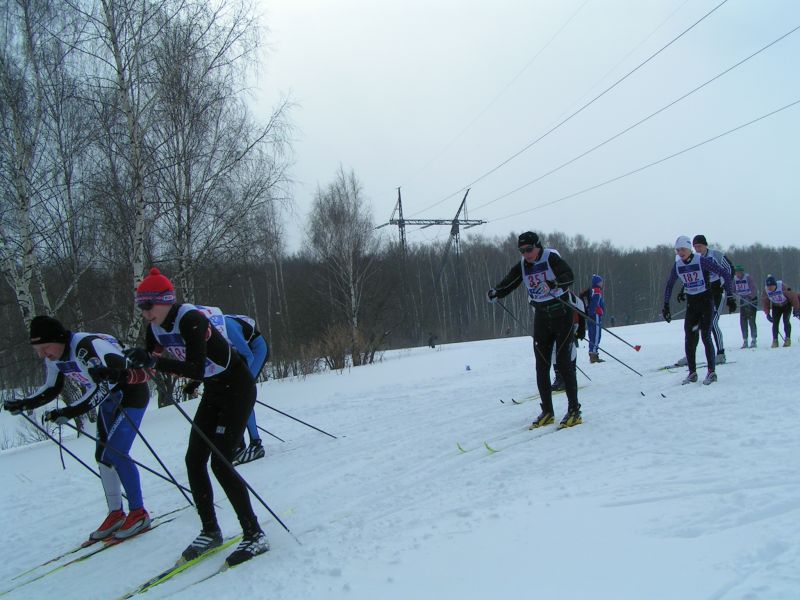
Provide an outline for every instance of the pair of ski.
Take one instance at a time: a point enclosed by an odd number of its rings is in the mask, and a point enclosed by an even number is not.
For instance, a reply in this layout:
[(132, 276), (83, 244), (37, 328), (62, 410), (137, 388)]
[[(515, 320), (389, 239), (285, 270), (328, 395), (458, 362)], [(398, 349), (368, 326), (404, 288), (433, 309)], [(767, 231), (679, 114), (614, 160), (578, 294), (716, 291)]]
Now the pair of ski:
[[(195, 558), (187, 561), (180, 559), (172, 566), (166, 569), (160, 573), (150, 578), (132, 590), (119, 597), (119, 600), (126, 600), (140, 594), (142, 594), (171, 579), (180, 573), (193, 567), (220, 552), (228, 548), (242, 539), (242, 534), (223, 539), (222, 544), (209, 550)], [(208, 580), (212, 577), (221, 573), (228, 569), (227, 563), (223, 563), (223, 566), (209, 575), (193, 583), (192, 585)]]
[[(683, 370), (687, 369), (687, 365), (681, 365), (677, 364), (668, 365), (658, 368), (657, 371), (667, 372), (672, 373), (679, 370)], [(699, 369), (707, 366), (707, 362), (696, 363), (696, 368)], [(729, 364), (735, 364), (737, 361), (728, 361), (724, 363), (717, 363), (717, 367), (718, 366)]]
[(498, 443), (526, 432), (531, 431), (531, 426), (525, 426), (524, 431), (516, 430), (509, 434), (504, 435), (494, 439), (491, 445), (488, 440), (483, 441), (483, 445), (473, 448), (464, 448), (459, 442), (455, 443), (460, 454), (465, 454), (481, 448), (482, 447), (487, 451), (488, 455), (491, 455), (516, 445), (533, 439), (537, 439), (546, 435), (551, 434), (566, 428), (560, 428), (556, 426), (552, 428), (546, 426), (532, 429), (539, 434), (532, 437), (527, 436), (507, 444), (502, 448), (493, 447)]
[[(518, 400), (513, 398), (508, 401), (500, 399), (501, 404), (514, 405), (519, 405), (529, 401), (536, 400), (540, 398), (540, 394), (539, 393), (524, 397)], [(557, 390), (552, 390), (552, 396), (566, 393), (566, 389), (561, 389)], [(579, 385), (578, 390), (584, 389), (587, 386)]]
[(182, 507), (153, 518), (149, 527), (128, 538), (120, 539), (111, 537), (104, 540), (95, 540), (89, 539), (74, 548), (31, 568), (13, 577), (12, 581), (32, 574), (37, 570), (57, 562), (62, 559), (77, 553), (86, 548), (91, 548), (90, 550), (65, 562), (56, 565), (16, 584), (0, 593), (0, 597), (4, 595), (59, 571), (71, 565), (79, 563), (124, 542), (135, 539), (148, 532), (174, 520), (178, 516), (174, 514), (188, 507)]

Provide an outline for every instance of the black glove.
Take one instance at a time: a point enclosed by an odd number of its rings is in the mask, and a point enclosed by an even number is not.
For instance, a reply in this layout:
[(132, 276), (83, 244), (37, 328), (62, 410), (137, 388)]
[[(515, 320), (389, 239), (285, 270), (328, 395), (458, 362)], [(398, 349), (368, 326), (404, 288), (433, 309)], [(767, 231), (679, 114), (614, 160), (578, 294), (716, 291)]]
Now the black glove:
[(677, 295), (676, 298), (678, 302), (684, 302), (686, 299), (686, 295), (685, 290), (682, 289)]
[(123, 369), (104, 366), (92, 367), (88, 369), (88, 373), (95, 383), (100, 383), (104, 381), (110, 382), (113, 384), (121, 384), (127, 382), (127, 371)]
[(671, 313), (669, 305), (665, 303), (663, 308), (662, 311), (662, 315), (664, 319), (667, 323), (671, 322)]
[(766, 312), (766, 317), (769, 322), (772, 323), (773, 323), (773, 318), (771, 314), (767, 313)]
[(11, 399), (13, 400), (6, 400), (4, 403), (4, 407), (10, 414), (14, 415), (18, 415), (22, 413), (25, 408), (25, 404), (23, 399), (17, 400)]
[(54, 409), (56, 410), (51, 410), (44, 413), (43, 417), (45, 421), (56, 423), (58, 425), (64, 425), (70, 418), (66, 417), (60, 409)]
[(156, 358), (144, 349), (140, 348), (131, 348), (123, 351), (123, 354), (127, 360), (129, 365), (134, 368), (151, 368), (155, 366)]
[(486, 296), (487, 294), (487, 301), (491, 303), (495, 303), (497, 300), (497, 290), (493, 288), (489, 290), (488, 290)]
[(729, 313), (733, 313), (736, 312), (737, 307), (737, 303), (733, 297), (728, 297), (726, 301), (729, 312)]
[(198, 380), (192, 380), (183, 386), (183, 391), (186, 396), (190, 398), (196, 398), (198, 394), (198, 388), (202, 382)]

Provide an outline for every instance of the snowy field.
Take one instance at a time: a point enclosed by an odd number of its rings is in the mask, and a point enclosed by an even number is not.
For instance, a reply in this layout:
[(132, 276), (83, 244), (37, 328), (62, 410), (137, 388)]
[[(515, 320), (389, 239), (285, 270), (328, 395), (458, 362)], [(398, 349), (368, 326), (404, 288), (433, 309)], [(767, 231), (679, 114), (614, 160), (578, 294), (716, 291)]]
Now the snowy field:
[[(613, 330), (643, 349), (638, 354), (606, 333), (601, 345), (644, 375), (640, 377), (612, 360), (590, 366), (584, 344), (577, 363), (592, 379), (578, 375), (585, 424), (564, 431), (526, 429), (539, 408), (537, 402), (511, 403), (535, 392), (531, 338), (514, 338), (387, 352), (379, 364), (297, 380), (271, 381), (259, 387), (259, 399), (338, 436), (335, 440), (259, 406), (259, 423), (287, 442), (265, 437), (267, 458), (240, 467), (242, 473), (287, 525), (299, 543), (254, 502), (273, 548), (268, 554), (196, 585), (191, 585), (220, 566), (224, 552), (145, 594), (148, 598), (327, 599), (501, 599), (506, 598), (674, 600), (800, 599), (800, 434), (798, 320), (792, 348), (769, 349), (768, 322), (759, 314), (760, 348), (742, 351), (737, 314), (721, 318), (730, 364), (718, 367), (718, 384), (681, 386), (682, 372), (656, 371), (683, 355), (682, 320)], [(26, 578), (11, 579), (30, 567), (79, 543), (106, 515), (100, 482), (69, 458), (63, 471), (54, 444), (46, 442), (0, 452), (0, 511), (4, 522), (0, 593)], [(198, 516), (188, 509), (160, 528), (6, 594), (4, 598), (114, 599), (172, 563), (199, 531)], [(174, 408), (149, 409), (141, 429), (182, 483), (186, 482), (183, 458), (190, 426)], [(154, 516), (186, 503), (171, 485), (143, 472), (144, 504)], [(238, 533), (235, 516), (218, 487), (219, 518), (225, 534)], [(67, 445), (94, 467), (92, 441), (68, 438)], [(138, 440), (132, 455), (151, 467), (159, 466)], [(566, 410), (566, 397), (554, 397), (557, 421)], [(3, 411), (0, 425), (6, 432), (18, 422)]]

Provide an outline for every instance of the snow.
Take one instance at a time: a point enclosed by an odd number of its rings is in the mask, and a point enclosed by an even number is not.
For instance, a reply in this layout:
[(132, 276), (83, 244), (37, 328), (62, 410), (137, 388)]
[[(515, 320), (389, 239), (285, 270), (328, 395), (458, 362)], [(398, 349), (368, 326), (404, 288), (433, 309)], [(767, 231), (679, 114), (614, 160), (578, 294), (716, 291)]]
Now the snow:
[[(390, 599), (473, 599), (527, 597), (571, 599), (783, 599), (799, 597), (800, 575), (800, 438), (797, 434), (798, 347), (769, 349), (769, 324), (760, 316), (760, 348), (742, 351), (737, 314), (721, 317), (730, 364), (718, 367), (718, 384), (681, 386), (682, 372), (656, 371), (683, 354), (682, 321), (617, 328), (612, 331), (643, 348), (638, 354), (606, 333), (601, 345), (644, 375), (640, 377), (615, 361), (589, 365), (585, 344), (579, 351), (579, 365), (593, 380), (578, 375), (585, 424), (564, 431), (526, 429), (538, 409), (537, 402), (511, 403), (535, 392), (531, 338), (513, 338), (386, 352), (381, 363), (302, 379), (267, 382), (259, 387), (260, 400), (338, 436), (335, 440), (259, 405), (259, 424), (287, 441), (264, 437), (268, 457), (239, 468), (245, 477), (291, 530), (290, 536), (253, 500), (273, 547), (268, 554), (204, 582), (191, 585), (223, 563), (225, 551), (147, 593), (149, 598)], [(100, 482), (69, 458), (63, 471), (54, 444), (46, 442), (0, 452), (0, 504), (5, 542), (0, 569), (0, 592), (26, 578), (10, 578), (81, 541), (106, 515)], [(116, 598), (169, 565), (200, 530), (197, 515), (186, 509), (172, 523), (10, 592), (5, 598)], [(189, 425), (174, 408), (149, 409), (141, 429), (179, 480), (186, 483), (183, 461)], [(145, 503), (154, 515), (186, 503), (170, 483), (142, 473)], [(217, 486), (218, 515), (225, 534), (238, 533), (235, 515)], [(93, 466), (93, 442), (69, 437), (67, 445)], [(154, 469), (159, 465), (138, 440), (132, 455)], [(565, 395), (554, 396), (557, 420), (566, 409)], [(17, 422), (4, 411), (0, 424), (6, 431)]]

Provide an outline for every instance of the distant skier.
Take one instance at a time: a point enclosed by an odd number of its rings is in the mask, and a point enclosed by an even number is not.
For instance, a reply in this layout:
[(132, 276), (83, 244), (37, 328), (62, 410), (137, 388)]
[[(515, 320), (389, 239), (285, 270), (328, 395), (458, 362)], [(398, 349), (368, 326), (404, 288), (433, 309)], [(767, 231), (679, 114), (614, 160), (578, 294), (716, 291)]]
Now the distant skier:
[[(182, 552), (182, 559), (188, 561), (222, 544), (223, 539), (214, 509), (213, 492), (206, 465), (211, 456), (211, 468), (234, 509), (243, 530), (243, 540), (225, 562), (231, 567), (269, 550), (269, 545), (252, 508), (248, 489), (230, 464), (236, 447), (242, 437), (248, 417), (253, 409), (256, 396), (255, 382), (246, 364), (217, 328), (224, 321), (220, 310), (201, 309), (191, 304), (177, 304), (174, 286), (157, 268), (153, 268), (136, 289), (136, 303), (149, 327), (146, 331), (146, 347), (126, 350), (125, 355), (132, 366), (149, 368), (204, 382), (203, 394), (194, 416), (186, 456), (187, 473), (191, 490), (202, 525), (201, 534)], [(195, 428), (203, 432), (227, 460), (228, 464), (214, 454)]]
[(591, 319), (587, 319), (586, 327), (588, 331), (589, 339), (589, 353), (590, 363), (605, 362), (599, 355), (599, 347), (602, 331), (602, 325), (605, 308), (603, 293), (603, 279), (600, 275), (594, 274), (592, 276), (590, 289), (584, 290), (581, 294), (588, 307), (586, 312)]
[(698, 381), (695, 356), (699, 337), (704, 343), (708, 372), (702, 384), (709, 385), (717, 380), (714, 346), (711, 336), (711, 328), (714, 311), (713, 294), (709, 274), (714, 273), (722, 278), (728, 297), (728, 307), (731, 312), (735, 312), (736, 304), (732, 296), (731, 276), (722, 266), (713, 259), (693, 252), (692, 244), (687, 236), (679, 236), (675, 243), (676, 258), (666, 283), (662, 315), (666, 322), (671, 322), (670, 300), (673, 288), (678, 278), (682, 281), (687, 298), (687, 309), (684, 323), (685, 339), (685, 352), (689, 373), (683, 381), (684, 385)]
[[(148, 528), (151, 522), (149, 514), (144, 508), (139, 473), (129, 454), (133, 442), (149, 401), (149, 391), (145, 382), (150, 377), (142, 370), (125, 370), (125, 363), (120, 344), (112, 336), (96, 333), (70, 332), (57, 319), (47, 316), (35, 316), (30, 323), (30, 341), (37, 355), (45, 359), (46, 381), (31, 397), (5, 402), (5, 409), (14, 414), (40, 407), (56, 399), (62, 391), (67, 377), (82, 389), (82, 397), (74, 405), (48, 411), (44, 415), (44, 420), (61, 425), (78, 415), (85, 413), (98, 406), (96, 458), (109, 512), (102, 524), (88, 536), (92, 541), (112, 537), (126, 539)], [(126, 492), (129, 510), (127, 517), (123, 510), (120, 485)]]
[[(743, 341), (741, 348), (757, 348), (757, 332), (756, 317), (758, 310), (758, 290), (751, 275), (747, 273), (742, 265), (735, 265), (734, 272), (733, 287), (738, 302), (740, 317), (740, 325)], [(750, 342), (748, 346), (748, 330), (750, 335)]]
[(532, 428), (540, 427), (555, 422), (550, 377), (551, 353), (555, 345), (557, 357), (556, 362), (559, 372), (564, 377), (568, 404), (568, 409), (558, 428), (570, 427), (582, 423), (581, 406), (578, 401), (575, 368), (572, 361), (572, 353), (574, 349), (573, 312), (563, 298), (574, 279), (573, 271), (554, 249), (544, 248), (537, 233), (528, 231), (518, 235), (518, 248), (521, 255), (520, 261), (513, 266), (501, 282), (487, 292), (487, 297), (490, 303), (507, 296), (523, 282), (527, 290), (529, 303), (535, 308), (533, 328), (533, 340), (535, 356), (537, 384), (541, 400), (541, 414), (533, 421)]
[[(723, 288), (720, 282), (721, 275), (711, 271), (709, 275), (711, 292), (714, 300), (714, 311), (712, 317), (712, 333), (717, 350), (716, 364), (724, 364), (726, 360), (723, 335), (718, 323), (724, 305)], [(693, 237), (693, 245), (695, 252), (704, 257), (711, 258), (720, 265), (730, 279), (733, 273), (733, 264), (721, 251), (709, 248), (706, 238), (702, 233)], [(732, 294), (727, 293), (728, 298), (732, 298)]]
[(765, 279), (765, 294), (762, 298), (762, 307), (766, 315), (767, 320), (772, 323), (772, 348), (778, 348), (779, 324), (782, 317), (785, 337), (783, 346), (788, 348), (791, 344), (791, 328), (790, 317), (794, 308), (794, 315), (800, 319), (800, 296), (781, 280), (777, 280), (772, 274)]

